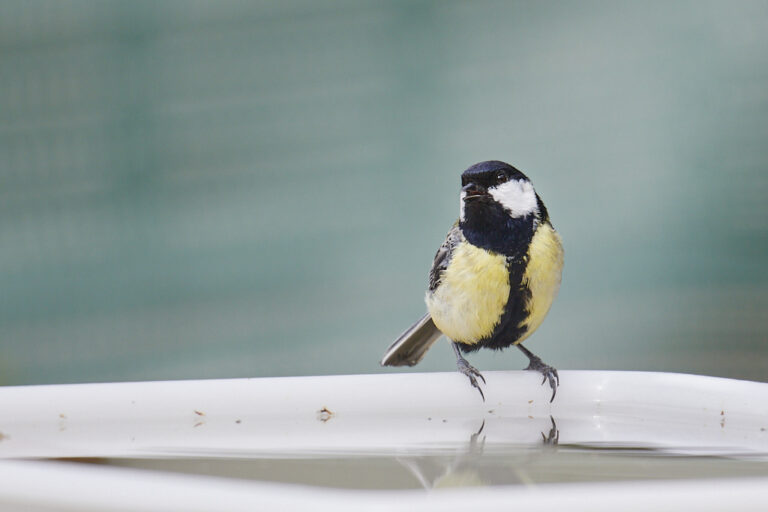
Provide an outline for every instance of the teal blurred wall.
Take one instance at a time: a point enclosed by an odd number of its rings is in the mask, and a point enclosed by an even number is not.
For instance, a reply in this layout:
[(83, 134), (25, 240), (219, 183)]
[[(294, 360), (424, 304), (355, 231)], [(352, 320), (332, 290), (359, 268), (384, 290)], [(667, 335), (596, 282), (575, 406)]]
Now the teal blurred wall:
[[(566, 265), (561, 296), (529, 347), (559, 369), (634, 369), (690, 372), (767, 380), (768, 371), (768, 2), (303, 2), (123, 2), (15, 1), (0, 3), (0, 382), (5, 384), (377, 372), (381, 353), (396, 335), (422, 313), (426, 276), (435, 250), (458, 213), (459, 173), (469, 165), (486, 158), (507, 160), (531, 176), (566, 244)], [(527, 363), (517, 352), (473, 356), (480, 369), (518, 369)], [(418, 369), (452, 370), (454, 362), (448, 346), (437, 346)]]

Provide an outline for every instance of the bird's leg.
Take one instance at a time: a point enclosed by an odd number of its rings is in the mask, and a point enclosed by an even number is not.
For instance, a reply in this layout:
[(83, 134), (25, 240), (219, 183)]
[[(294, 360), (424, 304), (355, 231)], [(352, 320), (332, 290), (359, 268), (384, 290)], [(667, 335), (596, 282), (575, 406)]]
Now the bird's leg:
[(478, 390), (484, 402), (485, 400), (484, 394), (477, 380), (479, 377), (485, 384), (485, 380), (481, 373), (475, 368), (462, 356), (457, 343), (451, 342), (452, 347), (457, 358), (457, 367), (458, 371), (468, 377), (472, 386)]
[(559, 385), (559, 378), (557, 370), (553, 367), (546, 364), (537, 356), (532, 353), (521, 344), (516, 344), (517, 348), (521, 350), (529, 359), (529, 364), (526, 370), (532, 370), (540, 372), (543, 376), (542, 385), (548, 380), (553, 393), (550, 402), (554, 400), (557, 388)]
[(555, 422), (554, 418), (550, 414), (550, 421), (551, 419), (552, 426), (547, 436), (542, 431), (541, 433), (544, 445), (558, 445), (559, 441), (559, 431)]

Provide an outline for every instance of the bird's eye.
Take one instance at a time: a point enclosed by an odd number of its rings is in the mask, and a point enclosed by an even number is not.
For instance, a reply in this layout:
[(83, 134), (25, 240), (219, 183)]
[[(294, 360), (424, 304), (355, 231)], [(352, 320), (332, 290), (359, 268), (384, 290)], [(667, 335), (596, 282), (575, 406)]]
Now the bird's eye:
[(505, 173), (501, 172), (498, 172), (496, 176), (496, 181), (499, 183), (503, 183), (507, 181), (508, 181), (508, 177)]

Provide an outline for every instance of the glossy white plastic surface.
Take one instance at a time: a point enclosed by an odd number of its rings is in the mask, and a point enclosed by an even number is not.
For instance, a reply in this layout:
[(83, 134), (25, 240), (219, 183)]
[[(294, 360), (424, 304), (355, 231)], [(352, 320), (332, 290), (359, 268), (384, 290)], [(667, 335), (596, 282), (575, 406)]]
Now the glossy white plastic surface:
[[(550, 390), (531, 372), (486, 372), (485, 403), (458, 373), (396, 374), (10, 387), (0, 388), (0, 460), (0, 506), (37, 510), (218, 510), (216, 503), (227, 503), (226, 510), (245, 510), (259, 505), (301, 509), (312, 503), (322, 508), (335, 504), (334, 510), (388, 508), (398, 504), (417, 510), (464, 509), (482, 504), (492, 509), (528, 503), (579, 510), (673, 510), (685, 498), (694, 510), (717, 510), (719, 505), (751, 510), (768, 505), (768, 480), (717, 480), (718, 497), (714, 497), (712, 483), (672, 482), (556, 484), (534, 487), (501, 487), (430, 491), (356, 491), (227, 480), (219, 478), (13, 459), (78, 457), (261, 458), (344, 456), (411, 456), (446, 452), (463, 445), (482, 427), (485, 448), (541, 444), (543, 434), (556, 422), (561, 446), (659, 448), (667, 453), (742, 456), (761, 461), (768, 453), (768, 384), (689, 375), (635, 372), (563, 371), (556, 399), (550, 404)], [(584, 500), (589, 494), (602, 496), (599, 503)], [(653, 490), (641, 500), (639, 489)]]
[(0, 463), (0, 509), (4, 512), (74, 511), (189, 512), (216, 511), (238, 512), (271, 511), (327, 511), (340, 512), (383, 511), (465, 512), (472, 510), (487, 512), (517, 510), (530, 511), (605, 512), (662, 512), (675, 511), (720, 512), (732, 510), (742, 512), (764, 512), (768, 504), (767, 479), (731, 479), (698, 481), (561, 484), (533, 487), (496, 487), (449, 489), (432, 492), (412, 491), (351, 491), (247, 482), (206, 477), (167, 474), (127, 469), (103, 468), (45, 462), (5, 462)]
[(7, 387), (0, 389), (0, 458), (17, 457), (190, 456), (215, 455), (288, 457), (318, 454), (360, 454), (427, 453), (461, 444), (485, 422), (484, 433), (489, 444), (523, 444), (540, 442), (540, 432), (550, 429), (550, 416), (557, 421), (561, 443), (661, 447), (680, 450), (768, 454), (768, 384), (690, 375), (637, 372), (563, 371), (556, 399), (550, 404), (550, 392), (536, 373), (519, 372), (486, 372), (485, 403), (459, 373), (365, 375)]

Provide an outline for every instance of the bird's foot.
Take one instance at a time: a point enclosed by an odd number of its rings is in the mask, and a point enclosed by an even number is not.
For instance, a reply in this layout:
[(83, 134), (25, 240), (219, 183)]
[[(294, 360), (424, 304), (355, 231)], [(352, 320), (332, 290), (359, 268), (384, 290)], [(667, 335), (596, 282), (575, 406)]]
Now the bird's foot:
[(484, 394), (478, 382), (478, 377), (485, 384), (486, 382), (482, 374), (465, 359), (463, 358), (457, 358), (457, 368), (459, 372), (468, 377), (472, 386), (478, 390), (484, 402), (485, 400)]
[(532, 355), (531, 354), (529, 366), (524, 369), (540, 372), (543, 376), (542, 385), (548, 381), (552, 391), (550, 402), (554, 400), (559, 382), (559, 378), (557, 370), (553, 367), (544, 363), (538, 356)]
[(559, 431), (555, 422), (554, 418), (550, 414), (550, 418), (552, 425), (551, 430), (550, 428), (548, 435), (545, 435), (543, 431), (541, 433), (544, 445), (557, 445), (559, 442)]

